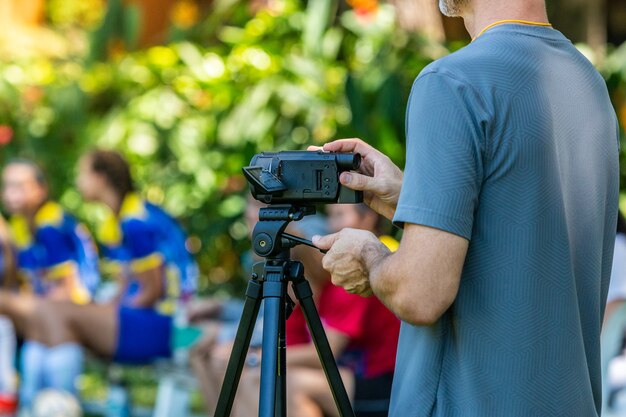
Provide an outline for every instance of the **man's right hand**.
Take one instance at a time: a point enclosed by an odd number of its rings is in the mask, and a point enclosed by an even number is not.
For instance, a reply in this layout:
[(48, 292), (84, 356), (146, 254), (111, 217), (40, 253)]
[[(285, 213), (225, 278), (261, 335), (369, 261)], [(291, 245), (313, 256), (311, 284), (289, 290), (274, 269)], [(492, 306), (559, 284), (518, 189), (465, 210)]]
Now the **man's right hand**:
[[(349, 152), (360, 153), (362, 160), (358, 172), (343, 172), (340, 177), (340, 182), (351, 189), (364, 191), (364, 202), (378, 213), (391, 220), (394, 216), (400, 193), (403, 177), (403, 172), (385, 155), (360, 139), (340, 139), (324, 145), (321, 150), (335, 152)], [(321, 148), (310, 146), (308, 150), (318, 150)]]

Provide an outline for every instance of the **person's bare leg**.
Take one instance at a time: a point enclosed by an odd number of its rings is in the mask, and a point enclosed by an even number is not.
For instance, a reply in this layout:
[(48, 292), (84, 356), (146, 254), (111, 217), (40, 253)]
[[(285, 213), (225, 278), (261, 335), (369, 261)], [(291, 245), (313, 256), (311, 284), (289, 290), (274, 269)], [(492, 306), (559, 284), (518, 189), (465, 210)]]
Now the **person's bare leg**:
[(70, 342), (77, 342), (101, 355), (110, 356), (115, 353), (118, 325), (117, 309), (114, 305), (78, 305), (68, 302), (43, 300), (31, 295), (23, 294), (16, 294), (0, 290), (0, 314), (10, 317), (15, 324), (18, 332), (28, 339), (52, 346)]
[(203, 336), (201, 340), (197, 342), (191, 350), (189, 358), (190, 364), (195, 376), (198, 381), (205, 403), (209, 407), (215, 407), (217, 401), (220, 381), (217, 381), (214, 373), (211, 368), (210, 361), (215, 347), (216, 339), (218, 335), (220, 327), (219, 323), (210, 323), (205, 326)]
[(287, 415), (290, 417), (324, 417), (324, 414), (320, 406), (312, 399), (308, 396), (300, 392), (288, 394), (288, 402)]
[(260, 383), (260, 367), (244, 367), (238, 391), (235, 399), (236, 403), (235, 404), (233, 417), (245, 417), (257, 415), (259, 407)]
[[(290, 367), (287, 372), (288, 400), (288, 406), (287, 413), (288, 417), (298, 417), (339, 416), (338, 410), (334, 402), (331, 391), (323, 370), (299, 367)], [(345, 368), (340, 368), (341, 377), (345, 387), (351, 397), (354, 390), (354, 378), (352, 372)]]
[(55, 302), (38, 299), (32, 296), (0, 292), (0, 313), (10, 316), (26, 339), (23, 354), (22, 369), (23, 377), (20, 389), (20, 400), (26, 405), (31, 403), (44, 380), (53, 388), (73, 391), (75, 379), (82, 370), (82, 350), (76, 345), (80, 344), (103, 356), (111, 357), (116, 346), (117, 332), (117, 315), (115, 307), (92, 305), (81, 306), (66, 302)]
[(34, 317), (38, 304), (41, 301), (32, 295), (26, 294), (18, 294), (0, 289), (0, 315), (4, 315), (10, 318), (13, 322), (18, 333), (36, 341), (39, 337), (36, 327), (33, 322)]
[[(312, 417), (335, 416), (339, 415), (324, 373), (319, 369), (289, 367), (287, 371), (287, 409), (288, 417)], [(197, 352), (191, 359), (194, 369), (199, 377), (205, 401), (210, 411), (215, 408), (223, 380), (232, 344), (212, 346), (212, 352)], [(236, 417), (254, 416), (258, 411), (260, 388), (260, 367), (244, 367), (236, 395), (231, 416)], [(341, 377), (348, 393), (352, 396), (354, 389), (354, 378), (352, 372), (345, 368), (340, 368)]]
[[(215, 410), (224, 378), (232, 348), (232, 343), (223, 343), (225, 344), (213, 345), (209, 353), (201, 354), (198, 351), (191, 359), (194, 371), (199, 378), (205, 402), (210, 412)], [(250, 367), (244, 366), (235, 397), (231, 414), (232, 417), (248, 417), (258, 414), (260, 384), (260, 367)]]
[(38, 304), (34, 320), (37, 326), (42, 342), (49, 346), (55, 346), (66, 343), (78, 343), (100, 355), (110, 357), (115, 353), (118, 329), (118, 319), (116, 306), (110, 305), (98, 305), (94, 304), (84, 305), (78, 305), (67, 302), (44, 301)]
[[(260, 367), (252, 367), (244, 366), (235, 397), (231, 417), (246, 417), (253, 416), (258, 414), (260, 387)], [(213, 394), (215, 401), (210, 409), (212, 412), (215, 408), (226, 370), (228, 361), (226, 357), (220, 356), (209, 358), (208, 368), (213, 377), (214, 383), (216, 388)]]

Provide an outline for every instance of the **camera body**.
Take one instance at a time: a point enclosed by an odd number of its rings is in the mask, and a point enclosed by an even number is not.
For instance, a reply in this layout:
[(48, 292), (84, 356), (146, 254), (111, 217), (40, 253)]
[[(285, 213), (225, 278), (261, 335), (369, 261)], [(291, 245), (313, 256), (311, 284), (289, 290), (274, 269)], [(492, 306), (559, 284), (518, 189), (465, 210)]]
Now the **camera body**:
[(341, 185), (339, 181), (339, 175), (343, 172), (358, 169), (361, 159), (360, 154), (316, 151), (282, 151), (280, 152), (263, 152), (254, 156), (251, 161), (250, 166), (243, 168), (243, 172), (250, 184), (251, 192), (254, 198), (267, 204), (288, 204), (303, 205), (345, 203), (359, 203), (363, 201), (362, 192), (352, 190)]

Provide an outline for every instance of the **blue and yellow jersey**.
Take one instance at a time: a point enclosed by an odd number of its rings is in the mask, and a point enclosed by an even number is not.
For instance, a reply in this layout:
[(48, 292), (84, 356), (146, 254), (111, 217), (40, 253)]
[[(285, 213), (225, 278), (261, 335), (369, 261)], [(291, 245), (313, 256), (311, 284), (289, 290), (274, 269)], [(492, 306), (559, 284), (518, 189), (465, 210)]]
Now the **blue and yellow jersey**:
[(27, 219), (21, 216), (13, 216), (9, 222), (12, 239), (17, 251), (17, 265), (21, 275), (25, 277), (36, 294), (45, 296), (53, 285), (55, 280), (66, 277), (71, 274), (76, 273), (79, 279), (72, 291), (71, 297), (74, 302), (85, 303), (89, 301), (99, 282), (100, 278), (98, 267), (98, 255), (96, 246), (86, 228), (73, 217), (64, 211), (60, 205), (54, 202), (48, 201), (36, 212), (33, 228), (29, 224)]
[(162, 312), (168, 314), (172, 313), (175, 307), (175, 302), (180, 296), (192, 294), (196, 290), (198, 273), (197, 266), (192, 256), (186, 248), (186, 236), (176, 220), (159, 207), (144, 200), (135, 193), (129, 193), (124, 199), (118, 216), (111, 215), (100, 225), (97, 235), (107, 269), (127, 274), (130, 282), (123, 299), (127, 302), (139, 291), (139, 283), (132, 277), (136, 274), (159, 267), (163, 267), (166, 293), (156, 307)]

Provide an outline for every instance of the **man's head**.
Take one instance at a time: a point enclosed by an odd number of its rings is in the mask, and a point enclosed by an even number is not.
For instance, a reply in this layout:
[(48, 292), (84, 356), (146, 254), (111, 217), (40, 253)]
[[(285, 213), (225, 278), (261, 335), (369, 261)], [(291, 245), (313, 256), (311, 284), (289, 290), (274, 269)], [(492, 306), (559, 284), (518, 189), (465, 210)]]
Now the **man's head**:
[(114, 151), (104, 150), (93, 150), (85, 155), (81, 158), (78, 165), (77, 186), (84, 198), (89, 201), (99, 201), (99, 197), (103, 189), (111, 189), (119, 198), (121, 202), (126, 194), (134, 190), (134, 184), (131, 175), (129, 166), (125, 159), (118, 153)]
[(364, 204), (337, 204), (327, 206), (327, 212), (329, 219), (330, 227), (333, 232), (337, 232), (345, 228), (349, 228), (367, 230), (375, 234), (379, 234), (379, 230), (380, 219), (379, 215)]
[(38, 209), (48, 199), (48, 188), (44, 173), (40, 167), (32, 161), (25, 159), (16, 159), (9, 162), (2, 171), (2, 197), (3, 203), (7, 211), (12, 214), (30, 216), (34, 215)]
[(469, 6), (470, 0), (439, 0), (439, 5), (441, 12), (445, 15), (449, 17), (462, 17), (468, 6)]

